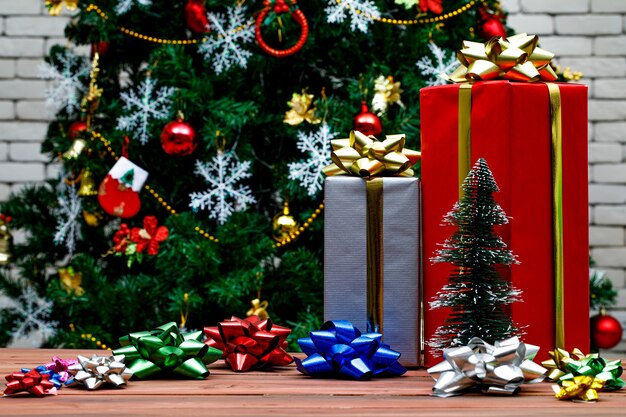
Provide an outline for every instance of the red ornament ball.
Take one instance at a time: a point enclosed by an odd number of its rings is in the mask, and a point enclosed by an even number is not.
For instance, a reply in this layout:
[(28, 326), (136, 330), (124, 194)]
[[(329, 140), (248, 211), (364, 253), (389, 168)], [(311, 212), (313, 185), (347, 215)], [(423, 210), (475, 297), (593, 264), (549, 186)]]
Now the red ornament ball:
[(178, 119), (167, 124), (162, 131), (161, 138), (162, 147), (167, 154), (174, 156), (187, 156), (193, 153), (197, 146), (196, 133), (193, 127), (181, 119)]
[(484, 40), (488, 40), (496, 36), (506, 38), (506, 30), (502, 21), (503, 16), (499, 13), (492, 13), (488, 11), (483, 8), (479, 8), (479, 19), (478, 32)]
[(360, 131), (362, 133), (369, 136), (370, 135), (376, 136), (382, 133), (382, 124), (380, 118), (375, 114), (370, 112), (367, 105), (364, 100), (361, 105), (361, 111), (354, 118), (354, 130)]
[(619, 321), (612, 316), (600, 314), (591, 318), (591, 336), (592, 344), (602, 349), (609, 349), (615, 347), (622, 339), (623, 330)]
[(204, 4), (205, 0), (189, 0), (186, 5), (184, 11), (185, 21), (188, 28), (193, 32), (197, 34), (203, 34), (209, 31), (209, 24)]
[(71, 124), (68, 129), (68, 137), (73, 140), (78, 138), (81, 134), (87, 130), (87, 123), (84, 121), (76, 121)]
[(110, 45), (111, 44), (107, 41), (99, 41), (101, 42), (92, 43), (91, 46), (91, 58), (92, 60), (96, 52), (98, 53), (100, 58), (104, 57), (108, 52)]

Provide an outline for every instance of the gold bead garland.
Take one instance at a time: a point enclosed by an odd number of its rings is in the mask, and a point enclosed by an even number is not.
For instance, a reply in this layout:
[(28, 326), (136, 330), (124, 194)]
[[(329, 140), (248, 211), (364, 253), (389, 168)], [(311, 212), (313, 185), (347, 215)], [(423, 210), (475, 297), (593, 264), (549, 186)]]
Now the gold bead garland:
[[(144, 35), (122, 26), (116, 27), (125, 35), (149, 42), (161, 44), (184, 45), (189, 45), (207, 42), (208, 37), (204, 37), (200, 39), (186, 39), (182, 40), (178, 39), (165, 39)], [(97, 6), (91, 3), (86, 9), (86, 12), (96, 12), (104, 21), (109, 19), (108, 15)], [(255, 20), (251, 20), (244, 25), (239, 26), (232, 30), (233, 33), (237, 33), (253, 25)], [(223, 37), (224, 36), (218, 33), (217, 38)]]
[(81, 338), (95, 343), (99, 348), (107, 350), (111, 350), (111, 348), (107, 346), (107, 345), (103, 343), (91, 334), (87, 333), (89, 334), (81, 334)]
[[(145, 184), (144, 187), (152, 197), (168, 211), (172, 215), (176, 215), (178, 214), (174, 208), (157, 192), (151, 187), (147, 184)], [(120, 159), (112, 148), (109, 141), (96, 131), (91, 131), (91, 140), (94, 141), (97, 139), (104, 145), (109, 153), (115, 160)], [(219, 241), (216, 237), (203, 230), (199, 227), (195, 227), (194, 230), (204, 237), (214, 242), (218, 243)]]
[[(104, 343), (99, 340), (91, 334), (89, 333), (82, 333), (81, 336), (82, 339), (87, 340), (96, 344), (99, 348), (111, 351), (111, 348), (109, 347)], [(75, 326), (72, 322), (71, 324), (70, 322), (69, 327), (72, 332), (75, 332)]]
[[(301, 234), (306, 231), (313, 222), (319, 215), (324, 208), (324, 203), (322, 202), (302, 225), (298, 229), (283, 240), (272, 246), (275, 248), (279, 248), (291, 243)], [(144, 187), (153, 197), (159, 203), (172, 215), (176, 215), (178, 214), (174, 208), (150, 186), (146, 184)], [(117, 160), (119, 157), (112, 148), (110, 142), (99, 133), (95, 131), (91, 131), (91, 141), (99, 140), (104, 145), (111, 156)], [(219, 243), (219, 239), (204, 230), (198, 226), (193, 229), (202, 236), (216, 243)]]
[[(450, 12), (437, 16), (427, 18), (409, 19), (397, 19), (382, 17), (376, 17), (362, 13), (359, 9), (355, 10), (355, 13), (362, 14), (371, 20), (387, 24), (400, 25), (407, 25), (428, 24), (441, 22), (457, 16), (469, 10), (483, 0), (471, 0), (470, 2)], [(207, 41), (209, 37), (204, 37), (200, 39), (167, 39), (159, 38), (142, 34), (122, 26), (116, 27), (125, 35), (149, 42), (161, 44), (182, 45), (189, 45), (203, 43)], [(108, 20), (109, 16), (95, 4), (89, 4), (85, 12), (95, 12), (104, 20)], [(254, 19), (232, 30), (233, 33), (239, 32), (255, 24)], [(351, 6), (344, 4), (343, 0), (334, 0), (339, 4), (347, 8)], [(217, 37), (224, 37), (218, 33)]]
[[(359, 9), (354, 10), (356, 14), (362, 14), (369, 19), (383, 23), (397, 25), (406, 25), (427, 24), (441, 22), (457, 16), (467, 11), (479, 2), (479, 0), (471, 0), (469, 3), (453, 11), (435, 17), (414, 19), (407, 20), (401, 19), (396, 19), (381, 17), (376, 17), (362, 13)], [(347, 8), (351, 7), (348, 5), (344, 4), (343, 0), (334, 0), (339, 4)]]
[(324, 208), (324, 203), (322, 202), (318, 207), (304, 223), (294, 232), (289, 234), (290, 235), (280, 242), (277, 243), (272, 247), (279, 248), (288, 244), (292, 242), (301, 234), (308, 229), (313, 222), (321, 213)]

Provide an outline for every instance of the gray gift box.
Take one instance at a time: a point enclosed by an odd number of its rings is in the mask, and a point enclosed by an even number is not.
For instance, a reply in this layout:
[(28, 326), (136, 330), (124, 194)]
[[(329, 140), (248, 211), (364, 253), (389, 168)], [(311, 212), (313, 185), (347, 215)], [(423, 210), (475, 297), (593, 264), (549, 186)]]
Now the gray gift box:
[[(420, 199), (420, 183), (417, 178), (397, 177), (383, 177), (382, 182), (382, 255), (377, 258), (382, 259), (381, 273), (382, 277), (382, 325), (383, 341), (401, 354), (400, 362), (406, 365), (419, 365), (420, 351), (420, 278), (421, 274)], [(358, 177), (334, 176), (326, 179), (325, 189), (324, 240), (324, 320), (349, 320), (363, 332), (368, 331), (368, 310), (367, 213), (366, 180)]]

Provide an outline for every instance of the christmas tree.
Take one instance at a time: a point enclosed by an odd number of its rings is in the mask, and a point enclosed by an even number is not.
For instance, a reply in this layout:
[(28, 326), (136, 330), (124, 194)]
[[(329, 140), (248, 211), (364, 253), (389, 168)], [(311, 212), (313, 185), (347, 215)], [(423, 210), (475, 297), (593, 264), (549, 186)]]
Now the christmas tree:
[(453, 346), (467, 345), (471, 338), (478, 337), (490, 343), (508, 338), (520, 333), (504, 306), (520, 300), (520, 291), (514, 288), (497, 270), (496, 265), (511, 265), (517, 263), (516, 257), (495, 232), (494, 226), (506, 224), (510, 221), (494, 198), (492, 193), (500, 191), (486, 162), (482, 157), (475, 164), (462, 184), (463, 195), (460, 200), (444, 218), (444, 223), (458, 227), (457, 231), (445, 242), (432, 261), (436, 263), (451, 263), (455, 268), (447, 283), (430, 304), (431, 308), (451, 307), (451, 314), (443, 326), (439, 327), (429, 342), (430, 347), (441, 349)]
[[(495, 34), (484, 32), (485, 15), (503, 31), (501, 16), (487, 13), (486, 8), (497, 10), (497, 1), (451, 0), (446, 1), (334, 0), (244, 2), (237, 0), (82, 0), (66, 30), (69, 47), (54, 46), (40, 74), (49, 81), (48, 102), (56, 114), (41, 150), (63, 166), (58, 179), (22, 190), (0, 206), (0, 212), (12, 217), (10, 228), (25, 236), (12, 249), (12, 263), (1, 271), (0, 287), (17, 305), (1, 311), (0, 346), (32, 330), (44, 331), (49, 346), (90, 347), (113, 344), (124, 334), (175, 320), (194, 330), (234, 315), (245, 316), (252, 300), (259, 298), (253, 308), (268, 304), (267, 311), (275, 322), (293, 327), (293, 341), (320, 326), (322, 313), (322, 167), (330, 163), (330, 140), (347, 136), (355, 124), (375, 135), (405, 133), (408, 147), (419, 150), (419, 89), (444, 82), (438, 75), (454, 67), (455, 51), (463, 39), (482, 41)], [(91, 45), (92, 57), (80, 56), (73, 46)], [(60, 1), (45, 1), (54, 14), (69, 3)], [(364, 102), (370, 109), (356, 115)]]

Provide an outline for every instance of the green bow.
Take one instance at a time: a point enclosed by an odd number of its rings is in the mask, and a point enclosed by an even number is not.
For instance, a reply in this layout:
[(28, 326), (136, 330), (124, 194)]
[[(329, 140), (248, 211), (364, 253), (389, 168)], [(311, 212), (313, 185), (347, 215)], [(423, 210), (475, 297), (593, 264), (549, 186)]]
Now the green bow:
[(619, 378), (623, 371), (621, 360), (606, 361), (597, 354), (589, 354), (580, 360), (571, 360), (566, 363), (565, 367), (568, 373), (560, 377), (559, 382), (573, 379), (578, 376), (589, 376), (600, 380), (607, 381), (604, 387), (604, 391), (615, 390), (622, 388), (625, 384), (623, 380)]
[(175, 322), (169, 322), (150, 331), (137, 332), (121, 337), (119, 341), (122, 347), (113, 351), (114, 355), (124, 354), (129, 367), (138, 378), (146, 378), (163, 372), (168, 373), (174, 373), (188, 378), (203, 379), (210, 375), (206, 365), (214, 362), (222, 356), (222, 352), (201, 342), (202, 331), (181, 334)]

